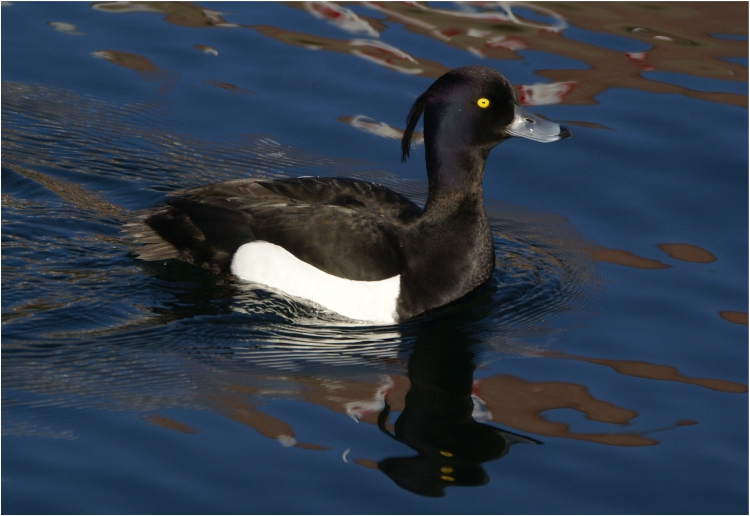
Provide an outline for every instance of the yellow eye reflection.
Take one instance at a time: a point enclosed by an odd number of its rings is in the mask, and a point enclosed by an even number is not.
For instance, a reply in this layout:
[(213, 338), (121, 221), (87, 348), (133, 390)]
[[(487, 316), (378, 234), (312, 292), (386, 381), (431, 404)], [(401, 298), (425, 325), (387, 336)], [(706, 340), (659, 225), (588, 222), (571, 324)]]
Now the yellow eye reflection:
[(477, 104), (480, 108), (484, 109), (490, 106), (490, 101), (486, 98), (481, 98), (477, 100)]

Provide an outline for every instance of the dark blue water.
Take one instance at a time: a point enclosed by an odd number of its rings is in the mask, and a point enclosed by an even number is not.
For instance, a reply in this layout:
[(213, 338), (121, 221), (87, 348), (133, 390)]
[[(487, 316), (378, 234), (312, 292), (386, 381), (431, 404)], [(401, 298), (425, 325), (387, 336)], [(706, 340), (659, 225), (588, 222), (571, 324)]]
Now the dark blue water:
[[(2, 512), (14, 513), (748, 513), (748, 160), (747, 3), (660, 4), (558, 3), (548, 5), (255, 3), (202, 4), (52, 3), (7, 2), (2, 7)], [(234, 178), (330, 175), (376, 180), (422, 202), (426, 189), (422, 146), (402, 166), (398, 138), (413, 100), (447, 69), (470, 64), (490, 65), (508, 76), (531, 111), (571, 126), (574, 138), (549, 145), (512, 140), (491, 152), (483, 186), (497, 251), (497, 271), (479, 294), (426, 317), (395, 326), (356, 326), (293, 300), (210, 275), (185, 263), (137, 261), (121, 229), (138, 211), (160, 203), (171, 190)]]

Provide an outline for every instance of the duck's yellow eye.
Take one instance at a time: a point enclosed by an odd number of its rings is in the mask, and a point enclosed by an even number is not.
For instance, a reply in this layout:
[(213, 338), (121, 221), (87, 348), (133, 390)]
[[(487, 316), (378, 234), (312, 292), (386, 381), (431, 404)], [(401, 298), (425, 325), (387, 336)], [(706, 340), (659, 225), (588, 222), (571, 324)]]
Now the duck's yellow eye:
[(486, 98), (481, 98), (477, 100), (477, 104), (480, 108), (484, 109), (490, 106), (490, 101)]

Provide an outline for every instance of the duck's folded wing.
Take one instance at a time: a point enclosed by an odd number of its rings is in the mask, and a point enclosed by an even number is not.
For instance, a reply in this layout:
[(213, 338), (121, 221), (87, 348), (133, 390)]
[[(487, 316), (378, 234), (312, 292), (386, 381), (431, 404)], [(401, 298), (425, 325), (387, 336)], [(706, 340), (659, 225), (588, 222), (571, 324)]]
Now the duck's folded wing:
[[(246, 223), (248, 219), (247, 215), (236, 209), (222, 205), (222, 200), (206, 198), (207, 203), (197, 202), (184, 204), (188, 210), (169, 204), (137, 213), (131, 222), (122, 227), (126, 238), (138, 246), (134, 251), (135, 256), (143, 260), (152, 261), (179, 259), (200, 266), (209, 271), (217, 274), (229, 271), (233, 253), (240, 245), (254, 238), (250, 226)], [(180, 198), (173, 200), (179, 202)]]
[(185, 190), (176, 194), (180, 196), (194, 196), (222, 198), (241, 205), (245, 202), (250, 205), (266, 201), (293, 204), (328, 205), (358, 207), (370, 213), (379, 215), (387, 219), (407, 221), (419, 216), (423, 210), (407, 198), (379, 184), (343, 178), (331, 178), (303, 177), (297, 178), (266, 180), (245, 179), (224, 182)]
[(156, 234), (143, 235), (138, 239), (152, 247), (137, 253), (145, 259), (178, 258), (198, 264), (210, 270), (228, 271), (233, 253), (244, 243), (259, 240), (279, 245), (300, 259), (326, 272), (343, 278), (364, 281), (376, 281), (400, 274), (403, 266), (399, 237), (404, 225), (422, 212), (412, 202), (382, 187), (356, 181), (303, 179), (299, 180), (255, 181), (234, 181), (185, 191), (182, 196), (168, 199), (167, 206), (142, 220)]

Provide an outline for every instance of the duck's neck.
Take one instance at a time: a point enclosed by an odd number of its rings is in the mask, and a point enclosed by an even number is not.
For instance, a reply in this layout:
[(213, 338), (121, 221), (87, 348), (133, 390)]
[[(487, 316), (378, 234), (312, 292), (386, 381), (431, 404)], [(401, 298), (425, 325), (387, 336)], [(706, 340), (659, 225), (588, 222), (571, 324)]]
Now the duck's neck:
[(481, 203), (482, 193), (481, 186), (486, 160), (491, 147), (483, 148), (468, 145), (462, 141), (460, 135), (450, 130), (438, 130), (430, 134), (425, 132), (425, 153), (428, 178), (428, 196), (425, 208), (426, 211), (440, 204), (470, 197), (475, 198)]

